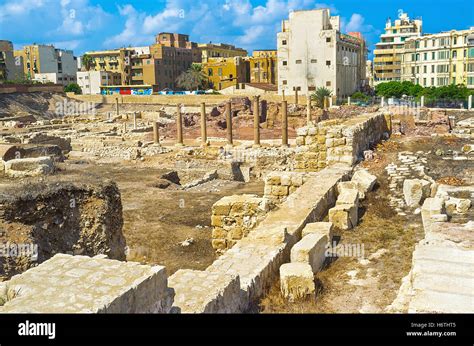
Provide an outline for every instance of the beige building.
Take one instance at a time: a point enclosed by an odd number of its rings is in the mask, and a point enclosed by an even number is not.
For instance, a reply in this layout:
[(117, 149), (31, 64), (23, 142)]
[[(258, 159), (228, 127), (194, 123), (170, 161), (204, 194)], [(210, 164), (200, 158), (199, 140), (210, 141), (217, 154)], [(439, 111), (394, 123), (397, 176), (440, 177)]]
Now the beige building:
[(455, 30), (433, 34), (424, 35), (420, 37), (409, 38), (405, 41), (402, 59), (402, 80), (419, 84), (424, 87), (433, 87), (443, 86), (451, 84), (463, 84), (470, 88), (474, 88), (474, 27), (468, 30)]
[(362, 79), (366, 77), (360, 75), (363, 65), (365, 70), (365, 58), (366, 54), (362, 52), (366, 44), (362, 45), (358, 38), (340, 33), (340, 17), (330, 15), (329, 9), (320, 9), (307, 11), (294, 11), (289, 14), (289, 19), (282, 22), (282, 31), (277, 35), (278, 59), (278, 91), (281, 95), (283, 91), (287, 94), (294, 94), (296, 88), (303, 94), (312, 93), (319, 87), (325, 87), (332, 91), (332, 94), (341, 99), (351, 95), (361, 87)]
[(76, 81), (77, 67), (77, 60), (74, 56), (71, 50), (56, 49), (53, 45), (29, 45), (23, 47), (23, 49), (14, 51), (15, 57), (18, 57), (23, 60), (23, 71), (27, 79), (37, 80), (44, 82), (49, 82), (67, 85), (68, 83)]
[(4, 40), (0, 40), (0, 81), (3, 81), (19, 79), (23, 77), (23, 61), (21, 57), (14, 57), (14, 51), (12, 42)]
[(131, 64), (132, 55), (134, 51), (130, 48), (119, 48), (121, 49), (98, 51), (93, 51), (85, 53), (92, 58), (92, 63), (89, 70), (96, 71), (105, 71), (113, 73), (119, 73), (121, 77), (121, 84), (131, 84), (131, 77), (132, 73)]
[(422, 32), (422, 19), (410, 19), (406, 13), (401, 13), (398, 19), (392, 23), (390, 18), (386, 21), (385, 33), (381, 35), (380, 40), (376, 45), (374, 52), (373, 66), (374, 70), (374, 83), (377, 84), (382, 82), (397, 81), (401, 81), (401, 63), (404, 50), (404, 44), (407, 39), (420, 36)]
[(206, 43), (208, 44), (198, 44), (197, 46), (201, 53), (202, 62), (207, 62), (211, 58), (226, 58), (240, 56), (242, 57), (247, 56), (247, 51), (241, 48), (238, 48), (232, 45), (220, 43), (221, 44)]
[(277, 81), (277, 50), (254, 50), (252, 56), (248, 58), (250, 66), (250, 83), (255, 83), (272, 84), (276, 85)]

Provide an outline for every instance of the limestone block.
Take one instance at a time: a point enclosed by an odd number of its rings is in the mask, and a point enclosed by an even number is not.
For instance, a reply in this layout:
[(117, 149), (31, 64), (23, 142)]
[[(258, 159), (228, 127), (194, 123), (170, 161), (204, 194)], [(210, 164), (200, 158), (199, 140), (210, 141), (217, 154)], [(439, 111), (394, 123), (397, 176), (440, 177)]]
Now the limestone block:
[(301, 146), (305, 145), (305, 137), (303, 136), (297, 136), (296, 139), (296, 144), (297, 146)]
[(356, 189), (343, 189), (339, 195), (336, 204), (337, 205), (345, 204), (354, 205), (358, 207), (359, 203), (358, 190)]
[(286, 196), (290, 193), (289, 192), (288, 186), (283, 186), (279, 185), (281, 186), (272, 186), (272, 194), (276, 196)]
[(313, 272), (311, 266), (305, 263), (285, 263), (280, 268), (280, 282), (282, 295), (291, 301), (292, 301), (307, 297), (315, 294), (315, 286)]
[[(456, 210), (456, 212), (460, 214), (464, 214), (468, 212), (468, 211), (471, 206), (471, 200), (462, 198), (455, 198), (451, 197), (448, 201), (454, 203)], [(448, 202), (445, 203), (448, 204)]]
[(301, 174), (293, 174), (291, 177), (291, 185), (296, 186), (294, 187), (298, 187), (302, 185), (303, 185), (303, 175)]
[(352, 177), (351, 181), (357, 183), (359, 187), (359, 190), (361, 190), (365, 193), (366, 193), (372, 190), (377, 180), (376, 176), (370, 174), (367, 170), (363, 169), (361, 170), (356, 171)]
[(222, 200), (217, 201), (212, 207), (212, 213), (215, 215), (228, 215), (231, 209), (231, 204), (226, 199), (225, 201), (221, 199)]
[(306, 136), (308, 133), (308, 128), (306, 127), (302, 127), (297, 129), (297, 136)]
[(286, 186), (290, 186), (291, 184), (291, 176), (288, 174), (283, 174), (280, 176), (281, 184), (281, 185)]
[(53, 160), (49, 157), (39, 157), (37, 158), (32, 158), (16, 159), (10, 160), (5, 162), (4, 167), (5, 172), (8, 176), (17, 178), (22, 177), (36, 176), (43, 175), (52, 174), (54, 171), (54, 164)]
[(423, 217), (428, 216), (428, 217), (435, 214), (442, 214), (444, 210), (444, 206), (445, 202), (442, 198), (435, 197), (433, 198), (426, 198), (421, 209)]
[(212, 247), (216, 250), (222, 250), (226, 249), (227, 245), (226, 240), (224, 239), (213, 239), (211, 242)]
[(361, 200), (365, 199), (365, 193), (363, 188), (359, 186), (356, 182), (350, 181), (345, 181), (343, 182), (339, 182), (337, 186), (338, 193), (341, 194), (344, 189), (357, 189), (359, 193), (359, 200)]
[(325, 255), (326, 247), (328, 243), (328, 237), (324, 234), (313, 233), (305, 236), (297, 243), (292, 247), (290, 257), (292, 262), (297, 262), (306, 263), (310, 265), (314, 274), (321, 269), (325, 259)]
[(281, 178), (279, 174), (275, 172), (276, 173), (272, 173), (268, 174), (265, 180), (265, 184), (274, 185), (280, 185), (281, 183)]
[(329, 221), (333, 223), (335, 227), (337, 227), (342, 230), (346, 230), (351, 229), (357, 225), (358, 219), (358, 210), (357, 206), (353, 205), (345, 204), (340, 204), (342, 205), (337, 205), (329, 210)]
[(333, 223), (331, 222), (313, 222), (315, 223), (310, 223), (306, 224), (306, 225), (302, 231), (302, 237), (305, 237), (306, 235), (315, 233), (325, 235), (327, 236), (329, 241), (332, 241), (333, 233)]
[(420, 179), (405, 179), (403, 183), (403, 191), (404, 197), (406, 204), (410, 207), (416, 207), (420, 206), (422, 202), (425, 198), (429, 197), (431, 193), (430, 182), (426, 180)]

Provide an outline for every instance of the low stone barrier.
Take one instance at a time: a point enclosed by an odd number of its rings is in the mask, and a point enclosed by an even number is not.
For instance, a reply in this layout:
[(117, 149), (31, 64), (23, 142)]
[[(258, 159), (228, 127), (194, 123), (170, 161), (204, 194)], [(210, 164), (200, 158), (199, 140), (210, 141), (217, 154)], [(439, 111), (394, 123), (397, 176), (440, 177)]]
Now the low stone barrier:
[(309, 177), (310, 173), (302, 172), (283, 172), (275, 171), (268, 174), (265, 178), (264, 197), (269, 199), (276, 203), (280, 203), (286, 199), (290, 194), (294, 192), (306, 182)]
[(0, 307), (0, 313), (166, 313), (170, 311), (174, 293), (168, 286), (166, 270), (163, 266), (150, 266), (132, 262), (124, 262), (106, 259), (102, 257), (73, 256), (62, 254), (58, 254), (37, 267), (33, 268), (22, 274), (14, 276), (10, 281), (0, 283), (0, 292), (3, 285), (7, 289), (15, 292), (13, 298)]

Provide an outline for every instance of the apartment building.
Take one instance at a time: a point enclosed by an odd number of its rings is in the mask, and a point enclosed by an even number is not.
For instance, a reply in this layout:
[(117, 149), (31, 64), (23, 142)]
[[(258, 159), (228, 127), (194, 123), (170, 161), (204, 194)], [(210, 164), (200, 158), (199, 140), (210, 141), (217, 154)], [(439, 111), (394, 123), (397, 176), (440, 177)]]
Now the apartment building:
[(470, 88), (474, 88), (474, 26), (468, 30), (455, 30), (433, 34), (429, 34), (418, 37), (410, 38), (405, 41), (402, 59), (402, 80), (419, 84), (424, 87), (433, 87), (445, 86), (451, 84), (463, 84)]
[[(89, 70), (96, 71), (104, 71), (114, 73), (119, 73), (121, 77), (121, 83), (126, 85), (131, 84), (132, 76), (131, 61), (134, 50), (131, 48), (119, 48), (121, 49), (98, 51), (85, 52), (92, 60), (90, 66), (88, 66)], [(83, 62), (83, 67), (85, 67)]]
[(303, 94), (312, 93), (319, 87), (325, 87), (331, 90), (333, 95), (339, 98), (344, 98), (351, 95), (360, 88), (360, 77), (361, 65), (366, 65), (364, 49), (359, 38), (340, 33), (340, 16), (331, 16), (329, 8), (305, 11), (294, 11), (289, 14), (289, 19), (282, 22), (282, 31), (277, 34), (278, 66), (278, 91), (281, 95), (283, 91), (287, 94), (294, 94), (295, 90), (299, 90)]
[(103, 71), (81, 71), (77, 73), (77, 83), (81, 88), (83, 94), (101, 94), (101, 87), (107, 86), (120, 85), (121, 83), (121, 77), (120, 73), (115, 72)]
[(34, 44), (32, 45), (24, 46), (23, 49), (14, 51), (14, 56), (24, 61), (23, 62), (23, 73), (28, 79), (37, 80), (43, 82), (49, 82), (66, 85), (70, 83), (76, 82), (77, 66), (77, 60), (74, 56), (71, 50), (56, 49), (53, 45), (38, 45)]
[(247, 51), (241, 48), (236, 47), (233, 45), (225, 44), (221, 43), (217, 44), (209, 43), (204, 44), (198, 44), (197, 46), (201, 54), (202, 62), (207, 62), (211, 58), (227, 58), (231, 57), (242, 56), (242, 57), (247, 56)]
[(259, 83), (272, 84), (276, 85), (277, 81), (277, 50), (254, 50), (252, 56), (248, 58), (250, 66), (250, 83)]
[(15, 80), (23, 77), (23, 61), (21, 57), (15, 58), (13, 46), (12, 42), (4, 40), (0, 40), (0, 81)]
[(203, 71), (207, 77), (211, 87), (218, 91), (232, 86), (236, 86), (239, 84), (248, 82), (250, 78), (249, 63), (248, 59), (241, 57), (233, 57), (231, 58), (210, 58), (207, 62), (203, 63)]
[(381, 35), (380, 40), (376, 45), (374, 52), (373, 66), (374, 70), (374, 83), (377, 84), (382, 82), (397, 81), (401, 81), (401, 64), (404, 48), (405, 40), (415, 37), (421, 36), (422, 30), (422, 19), (410, 19), (406, 13), (400, 13), (399, 18), (393, 22), (388, 18), (385, 28), (385, 33)]

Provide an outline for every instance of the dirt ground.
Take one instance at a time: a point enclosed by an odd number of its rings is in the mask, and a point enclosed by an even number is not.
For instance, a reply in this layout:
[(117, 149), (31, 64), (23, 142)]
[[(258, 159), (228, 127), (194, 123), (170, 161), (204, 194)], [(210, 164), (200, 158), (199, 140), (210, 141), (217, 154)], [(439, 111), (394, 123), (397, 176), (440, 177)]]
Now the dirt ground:
[[(166, 265), (169, 275), (180, 269), (204, 269), (214, 261), (216, 256), (211, 244), (211, 234), (212, 230), (210, 226), (211, 208), (215, 202), (224, 196), (236, 193), (250, 193), (263, 194), (263, 182), (245, 183), (232, 181), (216, 180), (186, 191), (172, 188), (160, 189), (154, 186), (159, 177), (164, 173), (169, 172), (172, 167), (166, 168), (163, 162), (169, 163), (169, 158), (162, 158), (148, 159), (143, 162), (110, 160), (91, 164), (86, 161), (71, 162), (62, 166), (65, 170), (60, 174), (72, 174), (78, 171), (109, 178), (116, 182), (121, 193), (123, 210), (124, 225), (123, 230), (129, 250), (127, 260), (135, 261), (147, 264)], [(186, 171), (179, 171), (180, 178), (185, 182), (192, 180), (202, 174), (201, 172)], [(188, 246), (182, 246), (178, 243), (193, 238), (193, 243)]]
[[(364, 258), (350, 257), (339, 257), (328, 260), (322, 271), (316, 274), (317, 293), (315, 298), (291, 303), (282, 297), (278, 280), (271, 288), (268, 294), (260, 301), (260, 311), (266, 313), (382, 313), (395, 298), (403, 277), (407, 275), (411, 267), (412, 254), (415, 244), (424, 237), (420, 215), (399, 216), (388, 204), (388, 197), (390, 193), (388, 186), (388, 176), (384, 168), (390, 163), (397, 161), (397, 152), (402, 151), (420, 151), (429, 152), (426, 170), (436, 180), (454, 176), (462, 182), (471, 179), (474, 169), (472, 161), (463, 162), (459, 161), (447, 165), (444, 157), (454, 151), (459, 151), (464, 143), (463, 140), (451, 138), (411, 137), (397, 137), (377, 146), (375, 160), (362, 163), (362, 165), (378, 177), (378, 184), (374, 192), (368, 194), (359, 210), (360, 222), (354, 230), (335, 233), (341, 237), (338, 245), (364, 244)], [(441, 150), (444, 155), (439, 155)]]

